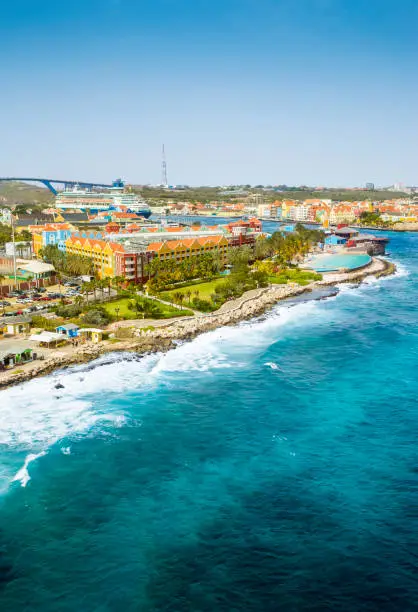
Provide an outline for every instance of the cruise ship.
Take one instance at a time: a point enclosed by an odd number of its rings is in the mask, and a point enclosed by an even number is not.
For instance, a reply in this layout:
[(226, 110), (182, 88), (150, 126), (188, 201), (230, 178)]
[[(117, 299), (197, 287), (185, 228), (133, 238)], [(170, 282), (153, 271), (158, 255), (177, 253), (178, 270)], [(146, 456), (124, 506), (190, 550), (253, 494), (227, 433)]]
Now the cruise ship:
[(126, 207), (129, 211), (137, 214), (145, 218), (149, 218), (151, 214), (151, 209), (144, 199), (136, 194), (125, 191), (123, 182), (118, 178), (109, 189), (101, 191), (88, 190), (76, 185), (68, 189), (66, 188), (57, 194), (55, 204), (57, 208), (63, 210), (74, 209), (78, 209), (92, 213), (110, 210), (116, 210), (122, 207)]

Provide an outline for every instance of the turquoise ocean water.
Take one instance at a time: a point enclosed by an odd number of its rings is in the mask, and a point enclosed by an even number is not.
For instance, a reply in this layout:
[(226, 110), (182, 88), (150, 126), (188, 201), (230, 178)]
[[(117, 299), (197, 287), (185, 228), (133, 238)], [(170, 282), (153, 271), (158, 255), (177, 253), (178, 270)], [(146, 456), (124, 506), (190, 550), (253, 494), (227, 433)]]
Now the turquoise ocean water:
[(344, 286), (337, 297), (292, 305), (281, 304), (261, 319), (203, 335), (169, 353), (136, 359), (119, 355), (3, 391), (0, 396), (0, 611), (173, 611), (409, 611), (418, 610), (418, 339), (417, 316), (418, 276), (418, 236), (393, 234), (389, 252), (400, 268), (395, 278), (367, 282), (359, 288)]
[(307, 267), (312, 268), (318, 272), (325, 272), (338, 270), (342, 268), (349, 269), (357, 269), (371, 262), (371, 257), (366, 254), (322, 254), (312, 258)]

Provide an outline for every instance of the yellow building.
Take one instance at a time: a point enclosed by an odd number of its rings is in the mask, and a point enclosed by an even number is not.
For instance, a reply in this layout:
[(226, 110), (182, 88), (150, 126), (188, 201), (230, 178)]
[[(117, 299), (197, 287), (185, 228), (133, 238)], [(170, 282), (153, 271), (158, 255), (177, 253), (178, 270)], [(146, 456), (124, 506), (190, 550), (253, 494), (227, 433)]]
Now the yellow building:
[(199, 256), (208, 253), (216, 252), (220, 254), (223, 263), (226, 262), (228, 246), (228, 241), (225, 236), (219, 235), (217, 236), (211, 236), (169, 241), (159, 242), (149, 244), (147, 248), (147, 252), (152, 252), (161, 260), (173, 260), (180, 262), (190, 257)]
[(66, 253), (76, 255), (80, 257), (84, 257), (92, 260), (95, 272), (99, 278), (111, 278), (116, 276), (116, 265), (115, 256), (116, 252), (123, 253), (123, 246), (117, 244), (96, 239), (90, 239), (72, 236), (66, 240)]
[(41, 232), (39, 233), (34, 233), (32, 236), (32, 242), (33, 252), (36, 257), (38, 257), (40, 251), (43, 247), (43, 237)]

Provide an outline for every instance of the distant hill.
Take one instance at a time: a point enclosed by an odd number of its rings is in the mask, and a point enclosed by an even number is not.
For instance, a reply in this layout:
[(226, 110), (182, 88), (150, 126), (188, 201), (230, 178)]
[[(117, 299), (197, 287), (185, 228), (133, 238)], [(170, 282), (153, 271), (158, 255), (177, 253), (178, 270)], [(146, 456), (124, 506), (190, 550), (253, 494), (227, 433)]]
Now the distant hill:
[(33, 184), (21, 182), (9, 182), (0, 182), (0, 206), (31, 205), (31, 206), (42, 207), (50, 206), (54, 201), (54, 196), (47, 188)]
[[(308, 188), (288, 188), (284, 190), (264, 190), (258, 187), (247, 186), (236, 187), (238, 193), (234, 193), (234, 190), (223, 187), (190, 187), (179, 190), (165, 189), (157, 187), (141, 186), (132, 186), (133, 191), (141, 194), (150, 205), (160, 205), (168, 200), (177, 202), (182, 201), (200, 202), (205, 203), (212, 201), (222, 201), (226, 202), (245, 201), (246, 195), (261, 194), (265, 202), (288, 199), (302, 200), (311, 199), (329, 199), (335, 201), (361, 201), (365, 200), (378, 201), (400, 198), (409, 197), (407, 193), (384, 190), (368, 191), (344, 189), (325, 189), (321, 191)], [(244, 194), (241, 192), (245, 189)]]

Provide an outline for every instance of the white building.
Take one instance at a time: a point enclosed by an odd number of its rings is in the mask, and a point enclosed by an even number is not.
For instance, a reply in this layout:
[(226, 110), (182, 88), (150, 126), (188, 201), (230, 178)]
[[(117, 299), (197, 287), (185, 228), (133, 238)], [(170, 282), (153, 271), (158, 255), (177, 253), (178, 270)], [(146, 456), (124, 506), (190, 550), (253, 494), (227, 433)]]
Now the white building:
[(2, 208), (4, 209), (0, 209), (0, 223), (8, 225), (10, 225), (12, 220), (12, 213), (10, 209), (8, 208)]
[(308, 221), (309, 217), (310, 205), (301, 204), (299, 205), (290, 207), (289, 210), (288, 217), (286, 218), (299, 222), (304, 222)]
[(30, 259), (32, 256), (32, 243), (28, 241), (20, 241), (15, 243), (11, 242), (7, 242), (5, 245), (5, 251), (7, 256), (14, 256), (26, 259)]

